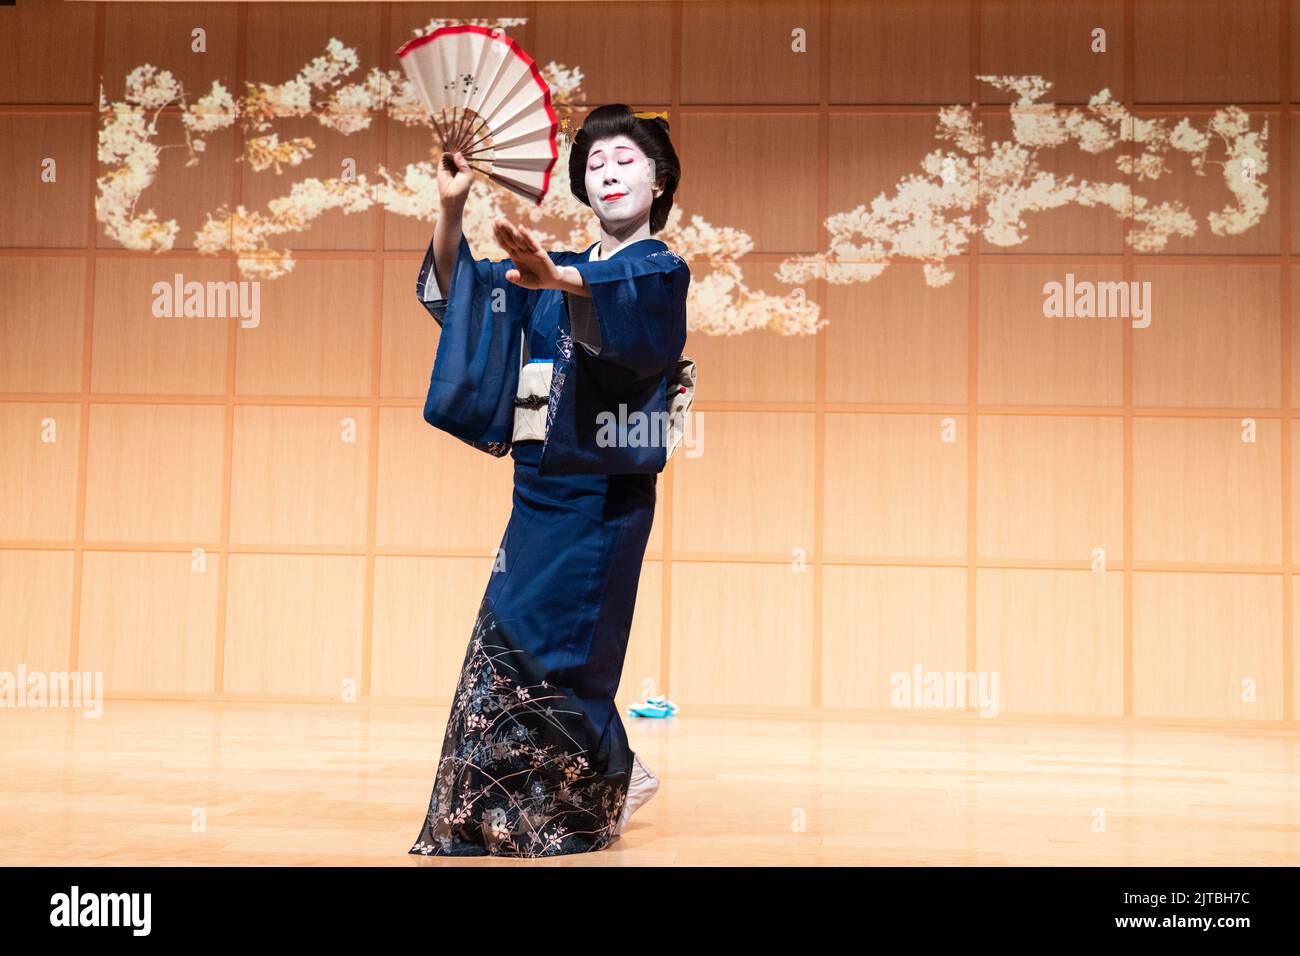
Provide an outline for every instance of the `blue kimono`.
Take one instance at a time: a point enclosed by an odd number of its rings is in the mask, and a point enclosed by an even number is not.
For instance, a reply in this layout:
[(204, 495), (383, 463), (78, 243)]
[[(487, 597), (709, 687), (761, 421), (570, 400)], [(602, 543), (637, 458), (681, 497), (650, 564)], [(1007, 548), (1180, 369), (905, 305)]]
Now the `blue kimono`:
[(615, 840), (634, 758), (614, 699), (623, 667), (643, 557), (654, 515), (657, 477), (681, 431), (663, 423), (687, 407), (694, 388), (694, 364), (683, 358), (689, 269), (656, 238), (625, 245), (607, 260), (590, 261), (588, 251), (549, 253), (557, 264), (577, 267), (593, 295), (589, 298), (551, 290), (524, 290), (504, 278), (513, 263), (474, 259), (463, 236), (446, 297), (437, 287), (431, 242), (417, 280), (417, 296), (442, 327), (423, 416), (431, 424), (496, 457), (510, 453), (514, 466), (513, 506), (462, 665), (423, 826), (411, 854), (538, 857), (598, 850)]
[[(433, 243), (429, 245), (417, 282), (417, 296), (443, 328), (424, 409), (425, 421), (493, 455), (504, 455), (511, 445), (521, 357), (541, 355), (554, 361), (554, 387), (548, 403), (548, 427), (539, 465), (540, 474), (603, 474), (658, 473), (665, 467), (669, 451), (666, 436), (671, 395), (694, 384), (683, 384), (680, 360), (686, 339), (686, 303), (690, 274), (687, 264), (653, 237), (623, 247), (607, 260), (587, 261), (593, 247), (582, 253), (548, 253), (558, 265), (576, 267), (593, 295), (588, 298), (554, 290), (525, 290), (504, 279), (511, 261), (474, 260), (463, 234), (451, 282), (451, 300), (440, 297), (432, 267)], [(448, 327), (444, 318), (449, 310), (458, 316)], [(579, 350), (570, 350), (570, 334), (579, 341)]]

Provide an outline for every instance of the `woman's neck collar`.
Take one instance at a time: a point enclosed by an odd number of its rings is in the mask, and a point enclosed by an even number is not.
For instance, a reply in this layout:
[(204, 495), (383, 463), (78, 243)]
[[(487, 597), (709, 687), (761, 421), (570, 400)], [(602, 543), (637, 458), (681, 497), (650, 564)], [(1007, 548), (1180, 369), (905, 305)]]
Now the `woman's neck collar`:
[(624, 249), (638, 242), (654, 238), (650, 233), (648, 220), (640, 225), (636, 230), (623, 237), (616, 236), (609, 233), (602, 227), (595, 248), (594, 254), (598, 262), (615, 256)]

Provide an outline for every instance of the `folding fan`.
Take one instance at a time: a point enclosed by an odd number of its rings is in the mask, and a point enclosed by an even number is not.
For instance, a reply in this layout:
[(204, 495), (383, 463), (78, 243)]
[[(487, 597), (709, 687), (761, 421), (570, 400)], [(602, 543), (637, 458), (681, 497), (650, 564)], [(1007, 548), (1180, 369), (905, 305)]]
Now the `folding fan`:
[(442, 27), (430, 34), (410, 40), (396, 51), (400, 62), (432, 120), (444, 152), (461, 152), (471, 167), (525, 199), (540, 204), (549, 187), (551, 171), (557, 159), (556, 133), (558, 125), (549, 90), (532, 58), (500, 30), (469, 24)]

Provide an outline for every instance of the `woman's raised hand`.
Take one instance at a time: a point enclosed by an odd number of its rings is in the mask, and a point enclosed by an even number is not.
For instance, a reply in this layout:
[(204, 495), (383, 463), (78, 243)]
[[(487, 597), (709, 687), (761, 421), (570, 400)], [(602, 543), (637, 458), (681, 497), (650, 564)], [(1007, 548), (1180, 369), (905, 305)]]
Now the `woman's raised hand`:
[(440, 199), (443, 206), (455, 203), (463, 205), (467, 197), (473, 181), (473, 171), (462, 153), (458, 151), (455, 153), (443, 152), (437, 171), (437, 176)]
[(535, 239), (521, 226), (516, 226), (503, 219), (496, 219), (493, 224), (494, 234), (498, 243), (508, 254), (514, 267), (504, 274), (507, 280), (526, 289), (543, 289), (558, 288), (559, 269), (547, 253), (543, 251)]

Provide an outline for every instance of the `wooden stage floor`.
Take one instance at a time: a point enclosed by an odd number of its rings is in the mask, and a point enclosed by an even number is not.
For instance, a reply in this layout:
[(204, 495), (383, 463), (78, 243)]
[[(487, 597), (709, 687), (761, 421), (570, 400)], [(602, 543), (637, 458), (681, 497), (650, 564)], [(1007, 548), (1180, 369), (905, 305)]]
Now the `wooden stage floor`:
[(621, 840), (605, 850), (544, 860), (450, 859), (409, 855), (429, 800), (448, 706), (426, 706), (111, 700), (97, 719), (66, 710), (6, 709), (0, 716), (0, 860), (9, 865), (814, 865), (1300, 865), (1300, 731), (966, 719), (833, 719), (823, 716), (624, 718), (635, 749), (662, 780), (661, 792), (636, 814)]

